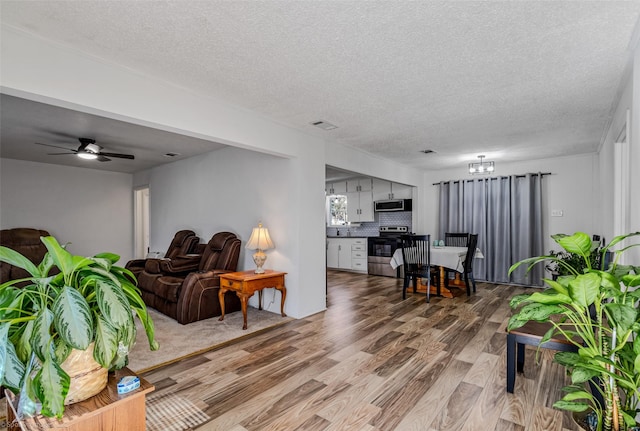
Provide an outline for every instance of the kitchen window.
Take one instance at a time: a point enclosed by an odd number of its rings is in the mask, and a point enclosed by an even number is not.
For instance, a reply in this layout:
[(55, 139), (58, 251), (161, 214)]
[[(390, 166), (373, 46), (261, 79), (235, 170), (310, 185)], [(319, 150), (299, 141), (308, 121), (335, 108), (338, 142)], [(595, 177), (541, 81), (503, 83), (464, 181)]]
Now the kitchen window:
[(329, 226), (343, 226), (348, 224), (347, 217), (347, 195), (328, 195), (327, 198), (327, 220)]

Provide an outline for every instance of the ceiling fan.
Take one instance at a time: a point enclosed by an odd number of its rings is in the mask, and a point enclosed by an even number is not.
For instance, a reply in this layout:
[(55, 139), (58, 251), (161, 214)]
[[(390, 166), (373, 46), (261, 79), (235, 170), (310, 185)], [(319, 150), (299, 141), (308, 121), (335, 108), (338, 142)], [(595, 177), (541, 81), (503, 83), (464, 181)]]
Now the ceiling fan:
[(96, 159), (101, 162), (106, 162), (112, 160), (108, 157), (134, 160), (134, 155), (117, 153), (102, 152), (102, 147), (96, 144), (94, 139), (86, 138), (78, 138), (80, 145), (76, 150), (54, 145), (40, 143), (36, 142), (35, 144), (45, 146), (63, 149), (69, 151), (64, 153), (50, 153), (47, 155), (61, 155), (74, 154), (83, 159), (95, 160)]

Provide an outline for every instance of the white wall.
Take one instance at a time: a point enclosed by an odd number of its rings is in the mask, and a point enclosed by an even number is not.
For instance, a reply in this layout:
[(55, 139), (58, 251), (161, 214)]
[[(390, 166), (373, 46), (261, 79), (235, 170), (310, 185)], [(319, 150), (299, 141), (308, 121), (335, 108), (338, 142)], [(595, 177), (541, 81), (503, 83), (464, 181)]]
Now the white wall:
[[(610, 236), (632, 232), (640, 232), (640, 195), (638, 191), (640, 186), (640, 170), (636, 168), (640, 163), (640, 37), (637, 32), (640, 31), (640, 26), (636, 31), (634, 42), (631, 46), (632, 52), (627, 76), (620, 86), (619, 97), (616, 102), (611, 121), (602, 146), (600, 150), (602, 195), (603, 206), (601, 210), (603, 231), (610, 232)], [(614, 217), (615, 202), (613, 197), (617, 186), (614, 181), (614, 177), (624, 177), (615, 162), (614, 151), (614, 145), (627, 120), (630, 123), (628, 138), (628, 157), (622, 161), (629, 165), (628, 184), (629, 190), (627, 194), (628, 200), (627, 207), (620, 209), (626, 215), (626, 222), (616, 225)], [(620, 263), (639, 265), (640, 260), (640, 246), (626, 252)], [(627, 246), (633, 243), (639, 243), (640, 239), (636, 238), (626, 242)], [(616, 233), (616, 229), (622, 230)]]
[(71, 242), (69, 249), (74, 254), (89, 256), (102, 252), (112, 252), (121, 255), (120, 265), (124, 265), (132, 257), (133, 247), (132, 221), (133, 215), (132, 175), (8, 159), (0, 159), (0, 228), (30, 227), (46, 230), (62, 243)]
[[(200, 156), (168, 164), (152, 169), (149, 176), (151, 216), (150, 227), (152, 250), (165, 250), (177, 229), (193, 229), (203, 242), (207, 242), (215, 232), (229, 231), (234, 233), (243, 241), (238, 270), (253, 269), (255, 265), (252, 258), (253, 251), (244, 248), (253, 228), (261, 221), (269, 230), (276, 249), (266, 251), (268, 257), (265, 267), (288, 272), (288, 292), (285, 309), (289, 314), (296, 315), (306, 294), (307, 285), (297, 285), (296, 280), (302, 277), (295, 234), (297, 222), (293, 212), (287, 210), (296, 206), (297, 185), (292, 160), (236, 148), (226, 148)], [(265, 296), (265, 307), (274, 312), (280, 312), (280, 293), (272, 289)], [(249, 303), (257, 307), (257, 294)]]
[[(599, 170), (598, 157), (595, 153), (549, 159), (543, 159), (514, 163), (496, 163), (497, 175), (503, 175), (522, 174), (532, 172), (550, 172), (552, 175), (545, 176), (543, 182), (543, 188), (545, 199), (543, 203), (543, 230), (546, 241), (544, 250), (559, 249), (556, 243), (550, 238), (550, 234), (561, 233), (571, 234), (577, 231), (582, 231), (592, 234), (600, 234), (598, 192)], [(449, 171), (434, 171), (426, 174), (425, 200), (427, 204), (427, 233), (437, 232), (438, 222), (438, 187), (431, 184), (443, 181), (461, 179), (469, 179), (470, 175), (462, 168), (457, 174)], [(563, 217), (551, 217), (551, 210), (563, 210)]]
[[(637, 168), (640, 166), (640, 44), (637, 37), (633, 63), (633, 100), (631, 110), (630, 160), (631, 171), (630, 186), (629, 227), (629, 232), (640, 232), (640, 169)], [(636, 265), (640, 264), (640, 247), (630, 250), (627, 257), (628, 261)]]
[[(616, 141), (624, 127), (626, 129), (627, 115), (627, 110), (632, 110), (633, 100), (633, 78), (630, 73), (622, 88), (621, 94), (607, 133), (599, 152), (600, 164), (600, 191), (601, 201), (600, 215), (602, 230), (603, 234), (608, 241), (616, 235), (628, 232), (629, 226), (621, 226), (622, 232), (615, 232), (615, 224), (614, 220), (616, 214), (614, 198), (616, 184), (614, 177), (618, 175), (615, 163)], [(627, 136), (628, 145), (632, 145), (631, 136)], [(630, 159), (624, 162), (630, 163)]]

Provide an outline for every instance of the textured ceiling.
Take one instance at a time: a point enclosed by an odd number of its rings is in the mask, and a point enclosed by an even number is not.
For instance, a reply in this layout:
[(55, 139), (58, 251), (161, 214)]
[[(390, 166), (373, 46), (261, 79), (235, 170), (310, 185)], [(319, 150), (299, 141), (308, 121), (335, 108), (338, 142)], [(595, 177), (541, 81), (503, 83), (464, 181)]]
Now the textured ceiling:
[[(93, 1), (1, 2), (2, 25), (11, 25), (185, 87), (262, 113), (278, 122), (330, 140), (420, 168), (433, 169), (463, 166), (481, 153), (498, 162), (592, 152), (598, 147), (630, 55), (629, 47), (640, 12), (640, 1), (556, 1), (552, 2), (522, 1), (494, 2), (484, 1), (185, 1), (125, 2)], [(325, 132), (309, 124), (322, 119), (340, 127)], [(424, 156), (422, 149), (432, 149), (437, 153)]]

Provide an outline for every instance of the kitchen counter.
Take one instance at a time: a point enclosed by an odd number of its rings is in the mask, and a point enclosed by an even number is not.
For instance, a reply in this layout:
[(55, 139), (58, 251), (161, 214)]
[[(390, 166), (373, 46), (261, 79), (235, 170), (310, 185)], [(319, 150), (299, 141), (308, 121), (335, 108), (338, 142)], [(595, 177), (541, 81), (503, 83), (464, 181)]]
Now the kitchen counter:
[(333, 235), (333, 236), (328, 235), (325, 237), (330, 238), (369, 238), (366, 236), (353, 236), (341, 235), (337, 236)]

